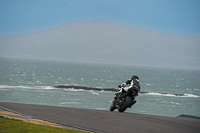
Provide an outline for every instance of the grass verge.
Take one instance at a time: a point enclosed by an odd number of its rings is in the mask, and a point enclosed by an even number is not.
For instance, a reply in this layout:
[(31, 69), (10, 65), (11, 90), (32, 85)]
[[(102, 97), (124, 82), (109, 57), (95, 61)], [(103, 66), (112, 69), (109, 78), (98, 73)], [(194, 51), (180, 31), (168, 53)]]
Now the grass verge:
[(20, 120), (13, 119), (7, 118), (0, 116), (0, 132), (3, 133), (12, 133), (10, 132), (15, 133), (37, 133), (35, 132), (40, 133), (89, 133), (85, 131), (83, 131), (70, 129), (55, 127), (42, 125), (34, 124), (26, 122), (24, 122)]

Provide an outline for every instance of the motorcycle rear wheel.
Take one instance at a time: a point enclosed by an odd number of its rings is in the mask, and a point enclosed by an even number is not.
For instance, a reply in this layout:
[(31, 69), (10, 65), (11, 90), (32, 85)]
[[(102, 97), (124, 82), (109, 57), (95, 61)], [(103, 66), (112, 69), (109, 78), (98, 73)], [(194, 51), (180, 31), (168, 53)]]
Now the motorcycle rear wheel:
[(132, 98), (128, 96), (127, 96), (125, 101), (121, 107), (119, 107), (118, 111), (120, 112), (124, 112), (130, 105), (132, 101)]

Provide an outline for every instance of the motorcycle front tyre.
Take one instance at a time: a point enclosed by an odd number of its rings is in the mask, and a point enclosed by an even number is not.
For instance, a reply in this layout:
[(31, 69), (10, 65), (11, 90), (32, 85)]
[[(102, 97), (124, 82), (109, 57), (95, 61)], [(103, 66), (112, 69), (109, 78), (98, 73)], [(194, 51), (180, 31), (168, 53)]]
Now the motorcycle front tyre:
[(128, 96), (127, 96), (125, 101), (122, 106), (118, 109), (119, 112), (123, 112), (128, 108), (132, 101), (132, 98)]
[(110, 111), (114, 111), (115, 109), (115, 105), (113, 103), (110, 107)]
[(113, 101), (111, 106), (110, 107), (110, 111), (114, 111), (115, 109), (116, 108), (114, 103), (116, 102), (114, 101)]

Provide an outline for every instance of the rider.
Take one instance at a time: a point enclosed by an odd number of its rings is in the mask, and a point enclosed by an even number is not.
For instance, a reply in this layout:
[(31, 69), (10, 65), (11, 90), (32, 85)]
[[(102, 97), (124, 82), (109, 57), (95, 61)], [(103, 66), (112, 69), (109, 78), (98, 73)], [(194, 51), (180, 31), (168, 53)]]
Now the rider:
[[(135, 75), (133, 75), (131, 79), (127, 80), (126, 82), (121, 84), (122, 85), (117, 86), (119, 87), (119, 93), (121, 93), (122, 98), (123, 96), (123, 92), (128, 92), (129, 94), (129, 91), (133, 91), (134, 95), (135, 93), (134, 98), (132, 104), (132, 105), (136, 103), (135, 97), (139, 95), (138, 94), (140, 90), (140, 88), (139, 77)], [(130, 85), (126, 87), (125, 88), (126, 85)]]

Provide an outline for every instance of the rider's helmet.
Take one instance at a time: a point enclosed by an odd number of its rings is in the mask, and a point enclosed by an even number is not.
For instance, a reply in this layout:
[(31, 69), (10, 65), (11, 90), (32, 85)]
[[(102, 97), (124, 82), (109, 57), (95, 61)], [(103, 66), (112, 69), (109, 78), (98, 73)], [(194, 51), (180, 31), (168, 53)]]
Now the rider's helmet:
[(132, 80), (137, 79), (139, 80), (139, 77), (135, 75), (133, 75), (132, 78)]

